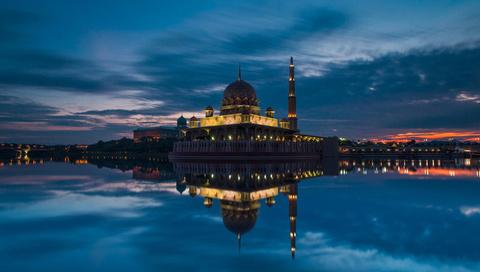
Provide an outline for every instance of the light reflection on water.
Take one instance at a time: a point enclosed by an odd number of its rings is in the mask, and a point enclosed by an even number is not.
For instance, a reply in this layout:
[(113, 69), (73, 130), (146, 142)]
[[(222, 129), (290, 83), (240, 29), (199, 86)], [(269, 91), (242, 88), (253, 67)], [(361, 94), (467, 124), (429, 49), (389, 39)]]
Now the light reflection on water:
[(0, 171), (0, 259), (6, 271), (97, 271), (220, 270), (233, 271), (249, 269), (260, 270), (393, 271), (478, 271), (480, 267), (479, 237), (476, 233), (480, 224), (480, 184), (479, 163), (475, 160), (440, 161), (436, 160), (360, 160), (289, 162), (177, 162), (172, 164), (155, 161), (109, 160), (96, 159), (76, 164), (45, 161), (26, 164), (4, 163)]

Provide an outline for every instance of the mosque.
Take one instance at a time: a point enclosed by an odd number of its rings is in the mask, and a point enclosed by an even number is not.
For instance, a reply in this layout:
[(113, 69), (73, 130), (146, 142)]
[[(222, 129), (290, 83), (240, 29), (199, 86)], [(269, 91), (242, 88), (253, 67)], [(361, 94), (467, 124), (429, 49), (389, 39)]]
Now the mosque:
[(220, 112), (218, 116), (213, 115), (214, 111), (211, 106), (205, 107), (205, 118), (198, 118), (194, 116), (190, 118), (189, 128), (186, 132), (186, 139), (191, 141), (200, 140), (216, 140), (220, 141), (227, 140), (255, 140), (259, 141), (263, 140), (284, 141), (294, 134), (298, 134), (297, 125), (295, 87), (293, 58), (291, 58), (290, 67), (289, 92), (289, 114), (288, 121), (285, 117), (280, 121), (273, 116), (275, 112), (270, 106), (265, 110), (265, 116), (261, 116), (261, 110), (255, 89), (247, 82), (241, 79), (241, 71), (239, 67), (239, 76), (237, 80), (228, 85), (224, 91), (221, 103)]
[(175, 143), (174, 151), (169, 154), (170, 159), (190, 157), (234, 156), (239, 158), (243, 156), (282, 156), (286, 155), (301, 158), (314, 158), (324, 154), (327, 148), (329, 153), (338, 154), (338, 138), (329, 139), (326, 138), (300, 134), (297, 124), (294, 67), (292, 56), (290, 59), (289, 74), (288, 117), (280, 120), (274, 117), (275, 112), (272, 107), (266, 108), (264, 117), (261, 114), (261, 110), (255, 89), (247, 82), (242, 80), (240, 66), (238, 79), (227, 86), (224, 91), (219, 114), (214, 116), (214, 109), (208, 105), (205, 110), (205, 117), (199, 118), (192, 116), (189, 121), (189, 126), (178, 128), (184, 135), (184, 141)]

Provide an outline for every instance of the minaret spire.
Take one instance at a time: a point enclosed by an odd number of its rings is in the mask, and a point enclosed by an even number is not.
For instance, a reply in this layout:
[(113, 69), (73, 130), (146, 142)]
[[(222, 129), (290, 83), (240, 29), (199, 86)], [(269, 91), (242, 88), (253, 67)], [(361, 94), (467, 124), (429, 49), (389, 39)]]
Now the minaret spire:
[(289, 128), (293, 130), (297, 130), (297, 124), (296, 107), (295, 86), (294, 71), (293, 58), (292, 56), (290, 60), (289, 75), (289, 87), (288, 108), (288, 114)]
[(241, 245), (241, 235), (239, 232), (238, 236), (239, 244), (239, 253), (240, 255)]
[(240, 82), (241, 78), (241, 65), (239, 62), (239, 75), (238, 79)]

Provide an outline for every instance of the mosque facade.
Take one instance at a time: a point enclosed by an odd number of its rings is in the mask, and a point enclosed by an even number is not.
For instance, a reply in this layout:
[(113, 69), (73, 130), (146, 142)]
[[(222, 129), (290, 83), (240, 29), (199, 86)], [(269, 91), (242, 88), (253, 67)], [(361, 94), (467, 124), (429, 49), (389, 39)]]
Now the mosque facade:
[(198, 118), (194, 116), (190, 118), (188, 127), (178, 129), (184, 133), (184, 141), (175, 143), (174, 151), (170, 153), (170, 158), (182, 157), (226, 155), (230, 156), (255, 155), (281, 156), (287, 153), (292, 156), (314, 157), (319, 156), (323, 148), (323, 138), (318, 136), (302, 135), (297, 126), (294, 68), (293, 58), (290, 58), (289, 73), (288, 112), (288, 118), (277, 119), (273, 108), (268, 106), (263, 115), (256, 92), (252, 85), (242, 79), (240, 67), (238, 79), (230, 84), (225, 88), (221, 102), (220, 110), (218, 115), (214, 115), (215, 110), (210, 105), (206, 107), (204, 117)]
[(237, 141), (284, 141), (290, 139), (292, 135), (298, 134), (296, 112), (294, 69), (293, 58), (290, 59), (289, 96), (288, 100), (289, 110), (288, 119), (284, 118), (280, 120), (274, 117), (275, 111), (270, 106), (265, 110), (265, 114), (263, 117), (255, 89), (247, 82), (242, 80), (240, 68), (238, 79), (227, 86), (224, 91), (219, 114), (214, 116), (214, 109), (210, 106), (206, 107), (205, 112), (205, 118), (190, 117), (189, 126), (185, 131), (186, 141), (193, 141), (200, 140), (221, 141), (230, 140)]

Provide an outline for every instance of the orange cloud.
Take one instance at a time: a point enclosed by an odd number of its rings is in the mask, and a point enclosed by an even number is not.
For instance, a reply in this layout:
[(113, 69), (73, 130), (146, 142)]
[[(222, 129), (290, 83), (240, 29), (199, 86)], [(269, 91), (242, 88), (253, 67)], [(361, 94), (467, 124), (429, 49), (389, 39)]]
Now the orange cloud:
[(384, 136), (385, 139), (392, 140), (416, 139), (427, 139), (432, 140), (443, 139), (454, 138), (458, 139), (467, 140), (478, 141), (480, 134), (479, 132), (471, 131), (466, 132), (412, 132), (402, 133), (394, 135), (388, 135)]

